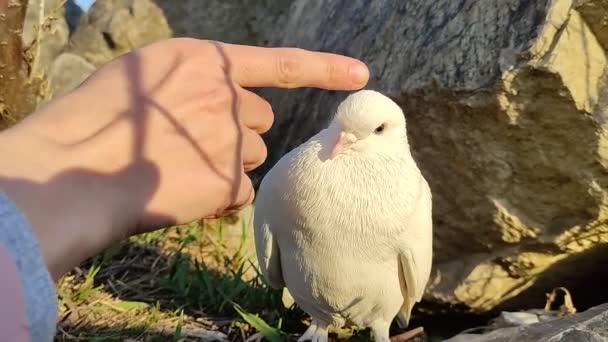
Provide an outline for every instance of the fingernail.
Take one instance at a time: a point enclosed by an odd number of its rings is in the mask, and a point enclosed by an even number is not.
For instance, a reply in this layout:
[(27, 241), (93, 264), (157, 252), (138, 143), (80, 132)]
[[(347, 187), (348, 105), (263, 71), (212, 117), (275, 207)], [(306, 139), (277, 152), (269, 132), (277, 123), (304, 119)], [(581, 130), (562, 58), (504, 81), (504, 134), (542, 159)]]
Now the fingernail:
[(362, 63), (356, 63), (349, 66), (348, 74), (352, 82), (357, 85), (362, 85), (366, 83), (367, 83), (369, 76), (369, 71), (366, 65)]

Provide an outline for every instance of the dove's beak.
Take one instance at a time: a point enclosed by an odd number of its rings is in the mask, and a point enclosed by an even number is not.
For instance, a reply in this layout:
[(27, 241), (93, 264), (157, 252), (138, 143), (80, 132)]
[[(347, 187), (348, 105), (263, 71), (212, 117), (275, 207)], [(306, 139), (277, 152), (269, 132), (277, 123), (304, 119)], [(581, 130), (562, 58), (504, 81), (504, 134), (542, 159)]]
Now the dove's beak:
[(339, 154), (340, 154), (349, 148), (353, 143), (357, 141), (357, 138), (352, 134), (341, 131), (336, 142), (331, 150), (330, 154), (329, 159), (333, 159)]

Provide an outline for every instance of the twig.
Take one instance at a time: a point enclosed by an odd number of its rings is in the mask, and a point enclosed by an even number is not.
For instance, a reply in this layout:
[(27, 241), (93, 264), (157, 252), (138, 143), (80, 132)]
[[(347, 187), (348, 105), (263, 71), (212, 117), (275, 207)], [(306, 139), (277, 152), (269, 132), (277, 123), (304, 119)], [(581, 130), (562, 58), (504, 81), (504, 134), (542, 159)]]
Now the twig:
[(45, 1), (39, 1), (39, 16), (38, 20), (36, 36), (34, 40), (35, 44), (35, 52), (31, 62), (29, 80), (31, 80), (36, 70), (41, 50), (41, 46), (40, 42), (42, 34), (43, 28), (43, 24), (45, 20)]
[(68, 310), (64, 313), (64, 317), (67, 319), (74, 320), (78, 320), (79, 318), (79, 309), (77, 305), (71, 300), (69, 296), (64, 295), (60, 293), (59, 295), (63, 301), (64, 305), (67, 306)]
[(392, 342), (404, 342), (408, 341), (423, 332), (423, 327), (418, 327), (410, 330), (398, 335), (391, 337), (390, 340)]
[[(204, 329), (194, 329), (186, 327), (182, 327), (181, 333), (181, 337), (196, 338), (200, 341), (228, 341), (227, 337), (224, 333), (217, 331), (212, 331)], [(148, 332), (161, 334), (164, 335), (172, 335), (173, 331), (169, 329), (165, 328), (156, 329), (152, 328), (147, 330)]]
[(57, 329), (64, 335), (69, 338), (72, 339), (78, 340), (79, 339), (75, 336), (69, 333), (65, 330), (63, 328), (60, 323), (58, 326), (57, 324)]
[(28, 79), (30, 82), (35, 77), (37, 70), (40, 58), (41, 50), (41, 42), (42, 36), (46, 29), (52, 25), (51, 21), (57, 19), (57, 13), (65, 4), (68, 0), (60, 0), (56, 7), (51, 10), (48, 15), (45, 15), (45, 1), (40, 1), (39, 8), (39, 15), (38, 22), (36, 26), (37, 31), (34, 39), (25, 49), (27, 51), (34, 48), (34, 52), (31, 57), (30, 66), (30, 73)]

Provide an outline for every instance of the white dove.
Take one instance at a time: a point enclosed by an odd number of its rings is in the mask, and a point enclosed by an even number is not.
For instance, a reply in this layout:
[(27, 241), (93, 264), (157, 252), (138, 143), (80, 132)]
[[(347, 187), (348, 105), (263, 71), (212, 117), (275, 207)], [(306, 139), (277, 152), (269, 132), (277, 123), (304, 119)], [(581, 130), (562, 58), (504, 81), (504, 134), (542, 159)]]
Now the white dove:
[(432, 228), (430, 188), (411, 155), (407, 139), (405, 119), (400, 107), (390, 99), (376, 91), (362, 90), (348, 96), (339, 106), (331, 124), (306, 142), (283, 156), (264, 177), (258, 191), (254, 213), (255, 247), (261, 272), (269, 285), (275, 289), (287, 288), (297, 304), (312, 317), (312, 323), (299, 340), (327, 341), (329, 326), (340, 328), (348, 322), (358, 326), (371, 328), (376, 341), (389, 341), (389, 326), (397, 315), (400, 326), (407, 327), (413, 305), (420, 301), (430, 275), (432, 260)]

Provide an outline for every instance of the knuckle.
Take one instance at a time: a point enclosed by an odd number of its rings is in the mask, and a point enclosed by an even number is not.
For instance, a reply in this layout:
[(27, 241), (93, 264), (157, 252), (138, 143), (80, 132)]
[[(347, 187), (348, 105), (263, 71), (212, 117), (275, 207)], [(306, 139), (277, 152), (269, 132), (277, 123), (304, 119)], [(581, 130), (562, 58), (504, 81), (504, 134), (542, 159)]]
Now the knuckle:
[(265, 113), (271, 114), (273, 113), (273, 109), (271, 104), (266, 100), (264, 98), (260, 97), (262, 103), (264, 108), (263, 108)]
[(242, 99), (238, 96), (237, 92), (232, 89), (229, 85), (220, 86), (217, 94), (218, 98), (217, 99), (224, 109), (229, 112), (233, 115), (236, 115), (237, 108), (241, 103)]
[(261, 145), (262, 145), (261, 149), (260, 158), (259, 157), (260, 162), (259, 162), (258, 166), (262, 164), (266, 161), (268, 154), (268, 152), (266, 144), (262, 141)]
[(238, 193), (237, 198), (231, 198), (229, 204), (228, 209), (239, 209), (241, 206), (249, 204), (248, 202), (251, 197), (251, 193), (253, 192), (253, 188), (251, 180), (248, 176), (243, 174), (235, 181), (234, 185), (235, 189)]
[(212, 59), (218, 48), (222, 43), (219, 42), (188, 37), (169, 38), (169, 46), (167, 50), (179, 56), (185, 60), (192, 61), (192, 67), (197, 68), (193, 70), (200, 70), (200, 65), (201, 61), (207, 62)]
[(186, 52), (190, 51), (194, 48), (198, 48), (200, 44), (200, 42), (193, 38), (185, 37), (179, 37), (177, 38), (170, 38), (169, 41), (172, 46), (172, 48), (179, 50), (181, 52)]
[(200, 104), (204, 107), (204, 112), (211, 114), (222, 115), (231, 114), (235, 115), (232, 112), (236, 110), (240, 100), (236, 92), (231, 89), (230, 86), (222, 82), (214, 85), (207, 90), (201, 98)]
[(340, 82), (344, 80), (346, 76), (346, 70), (342, 67), (334, 63), (327, 63), (326, 66), (326, 74), (327, 76), (326, 81), (330, 84), (336, 83)]
[(256, 134), (256, 144), (258, 145), (256, 149), (257, 151), (256, 161), (260, 162), (259, 163), (258, 165), (260, 165), (266, 160), (268, 152), (267, 147), (262, 137)]
[(181, 49), (192, 52), (193, 48), (197, 51), (201, 49), (207, 49), (210, 44), (210, 42), (206, 40), (203, 40), (190, 37), (175, 37), (168, 40), (175, 45), (175, 48)]
[(256, 168), (261, 165), (266, 161), (268, 154), (267, 146), (266, 145), (263, 140), (259, 135), (258, 138), (258, 149), (256, 159), (254, 164), (254, 168)]
[(261, 133), (264, 133), (268, 131), (272, 126), (274, 122), (274, 113), (272, 107), (269, 102), (265, 101), (264, 102), (266, 107), (264, 113), (264, 119), (262, 122)]
[(249, 205), (253, 203), (255, 198), (255, 191), (253, 187), (251, 187), (249, 193), (249, 194), (246, 201), (245, 200), (245, 205)]
[(288, 88), (293, 88), (297, 84), (301, 77), (302, 71), (302, 64), (300, 60), (296, 57), (294, 53), (288, 52), (279, 54), (276, 61), (276, 67), (277, 83), (283, 87)]
[(256, 134), (250, 137), (246, 148), (248, 151), (244, 154), (249, 156), (243, 162), (244, 166), (247, 171), (250, 171), (258, 167), (264, 163), (267, 157), (268, 153), (267, 147), (264, 141), (260, 135)]

